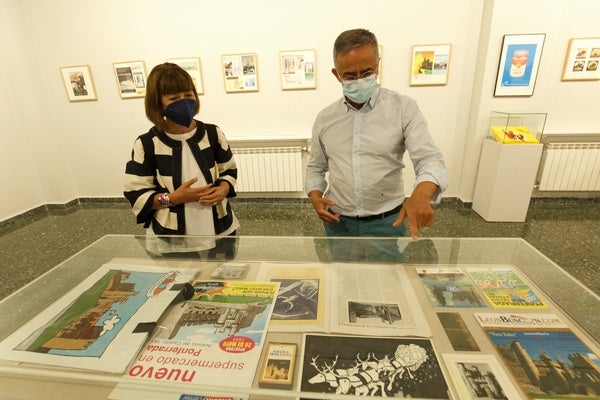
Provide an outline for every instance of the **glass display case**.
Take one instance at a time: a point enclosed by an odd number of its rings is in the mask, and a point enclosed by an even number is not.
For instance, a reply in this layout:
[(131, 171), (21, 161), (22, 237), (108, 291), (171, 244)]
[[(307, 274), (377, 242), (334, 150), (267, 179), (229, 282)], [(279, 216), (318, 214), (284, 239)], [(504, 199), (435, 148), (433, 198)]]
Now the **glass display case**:
[(489, 128), (487, 137), (502, 144), (539, 144), (543, 133), (546, 120), (548, 114), (542, 113), (512, 113), (493, 111), (491, 114)]
[[(557, 390), (543, 387), (550, 365), (570, 381), (561, 390), (567, 394), (571, 386), (592, 391), (600, 380), (598, 341), (600, 337), (600, 298), (521, 238), (432, 238), (412, 239), (239, 236), (226, 238), (107, 235), (0, 302), (0, 347), (41, 316), (53, 322), (58, 319), (47, 314), (49, 309), (71, 309), (81, 285), (108, 266), (122, 266), (108, 286), (119, 289), (118, 302), (123, 304), (123, 291), (140, 292), (129, 287), (127, 269), (163, 269), (180, 271), (193, 278), (193, 293), (207, 287), (220, 290), (230, 281), (244, 287), (259, 282), (280, 283), (265, 336), (252, 342), (242, 317), (238, 317), (230, 335), (218, 346), (232, 349), (218, 367), (231, 369), (237, 353), (261, 349), (252, 362), (223, 384), (216, 379), (192, 380), (191, 371), (201, 377), (209, 340), (202, 341), (197, 350), (190, 351), (187, 342), (163, 334), (189, 297), (171, 303), (156, 323), (141, 324), (149, 335), (145, 344), (133, 352), (124, 373), (110, 373), (85, 369), (75, 356), (71, 365), (59, 367), (38, 362), (25, 362), (3, 356), (0, 362), (0, 397), (15, 399), (54, 399), (75, 398), (98, 399), (165, 399), (236, 398), (257, 399), (338, 398), (342, 395), (355, 396), (465, 399), (471, 367), (488, 368), (509, 399), (526, 398), (522, 388), (532, 385), (504, 361), (507, 349), (494, 340), (495, 334), (485, 325), (496, 319), (562, 323), (549, 331), (571, 332), (588, 350), (556, 355), (549, 346), (540, 353), (518, 349), (540, 390)], [(218, 251), (188, 251), (216, 239)], [(104, 310), (111, 317), (102, 329), (107, 332), (120, 322), (114, 313)], [(179, 329), (192, 324), (192, 313), (172, 324)], [(169, 253), (156, 252), (156, 239), (168, 243)], [(147, 295), (157, 295), (164, 286), (152, 285)], [(87, 318), (85, 324), (102, 326), (98, 318)], [(51, 355), (46, 344), (40, 360)], [(252, 383), (240, 385), (246, 375)], [(24, 334), (17, 339), (31, 344)], [(33, 333), (41, 331), (32, 325)]]

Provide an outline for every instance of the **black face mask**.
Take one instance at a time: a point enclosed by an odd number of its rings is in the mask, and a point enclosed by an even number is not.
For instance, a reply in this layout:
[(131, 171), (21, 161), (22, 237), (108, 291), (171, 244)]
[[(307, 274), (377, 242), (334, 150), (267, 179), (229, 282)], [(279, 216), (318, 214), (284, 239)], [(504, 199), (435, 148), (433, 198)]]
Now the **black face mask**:
[(196, 109), (196, 101), (192, 99), (183, 99), (172, 103), (167, 106), (162, 114), (174, 122), (180, 125), (187, 127), (191, 125)]

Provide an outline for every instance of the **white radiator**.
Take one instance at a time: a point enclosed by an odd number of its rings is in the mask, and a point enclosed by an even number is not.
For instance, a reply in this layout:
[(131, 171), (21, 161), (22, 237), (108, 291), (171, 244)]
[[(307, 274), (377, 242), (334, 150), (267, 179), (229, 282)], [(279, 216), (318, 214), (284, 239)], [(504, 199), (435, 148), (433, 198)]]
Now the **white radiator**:
[(546, 143), (542, 165), (541, 177), (539, 183), (539, 191), (600, 191), (600, 143), (596, 142), (566, 143), (552, 143)]
[(303, 175), (302, 146), (287, 146), (285, 147), (265, 147), (243, 148), (231, 148), (238, 168), (238, 176), (236, 188), (237, 192), (303, 192)]

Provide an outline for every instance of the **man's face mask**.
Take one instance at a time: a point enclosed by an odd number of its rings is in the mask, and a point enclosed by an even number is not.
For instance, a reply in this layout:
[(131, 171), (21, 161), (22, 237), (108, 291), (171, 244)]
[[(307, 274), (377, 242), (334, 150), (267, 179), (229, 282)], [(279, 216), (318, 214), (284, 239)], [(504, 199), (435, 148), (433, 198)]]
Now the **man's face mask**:
[(362, 104), (368, 101), (372, 96), (378, 86), (376, 73), (364, 78), (353, 80), (346, 80), (342, 82), (343, 88), (343, 94), (349, 99), (353, 102), (357, 104)]
[(169, 104), (164, 110), (162, 114), (174, 122), (180, 125), (187, 127), (191, 125), (196, 109), (196, 101), (192, 99), (183, 99)]

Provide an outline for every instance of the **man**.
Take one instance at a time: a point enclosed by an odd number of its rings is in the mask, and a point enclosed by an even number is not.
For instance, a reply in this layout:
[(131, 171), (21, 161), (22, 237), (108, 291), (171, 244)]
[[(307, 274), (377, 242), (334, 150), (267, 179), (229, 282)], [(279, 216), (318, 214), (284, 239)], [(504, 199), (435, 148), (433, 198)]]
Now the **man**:
[[(434, 215), (430, 202), (438, 200), (440, 193), (447, 188), (447, 172), (441, 152), (432, 141), (426, 122), (414, 100), (398, 93), (378, 86), (377, 77), (379, 60), (377, 39), (373, 33), (364, 29), (353, 29), (341, 33), (335, 41), (333, 54), (334, 60), (333, 74), (342, 85), (344, 97), (319, 112), (314, 124), (310, 157), (307, 168), (306, 190), (319, 217), (324, 222), (327, 236), (380, 236), (393, 237), (406, 236), (405, 219), (409, 221), (410, 236), (416, 240), (422, 227), (432, 226)], [(401, 159), (407, 149), (416, 173), (415, 187), (410, 197), (405, 200), (402, 171), (404, 165)]]

